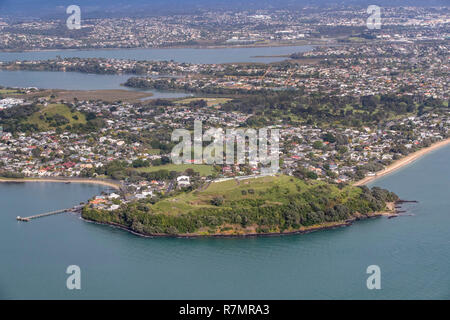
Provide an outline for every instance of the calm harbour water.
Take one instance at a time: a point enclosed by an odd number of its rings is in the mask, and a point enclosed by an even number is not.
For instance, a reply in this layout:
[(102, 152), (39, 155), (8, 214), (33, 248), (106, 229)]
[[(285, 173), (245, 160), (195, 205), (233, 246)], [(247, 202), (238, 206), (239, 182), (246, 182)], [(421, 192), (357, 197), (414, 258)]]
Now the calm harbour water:
[(143, 91), (152, 93), (151, 99), (164, 98), (179, 98), (192, 96), (192, 93), (182, 92), (167, 91), (157, 90), (143, 90), (126, 87), (121, 85), (127, 81), (132, 75), (121, 74), (107, 75), (92, 74), (75, 72), (71, 72), (31, 71), (24, 70), (12, 71), (0, 70), (0, 85), (7, 87), (35, 87), (45, 89), (81, 90), (104, 90), (115, 89), (139, 91)]
[(69, 57), (92, 58), (96, 58), (100, 57), (107, 58), (124, 59), (143, 60), (166, 61), (172, 60), (177, 62), (209, 64), (245, 62), (253, 62), (268, 63), (286, 60), (286, 57), (279, 57), (294, 53), (312, 50), (312, 46), (306, 45), (304, 46), (295, 46), (232, 48), (182, 48), (160, 49), (156, 48), (134, 49), (85, 50), (66, 50), (44, 51), (18, 52), (0, 52), (0, 61), (25, 60), (42, 60), (53, 59), (59, 56), (63, 58)]
[[(0, 52), (0, 61), (23, 60), (40, 60), (53, 59), (59, 56), (63, 58), (70, 57), (90, 58), (95, 57), (142, 60), (173, 60), (178, 62), (211, 64), (216, 63), (249, 62), (256, 62), (267, 63), (286, 60), (286, 57), (274, 57), (288, 54), (312, 50), (312, 46), (288, 46), (286, 47), (229, 48), (196, 49), (188, 48), (164, 49), (122, 49), (100, 50), (73, 50), (18, 52)], [(0, 85), (8, 87), (34, 87), (46, 89), (85, 90), (97, 90), (116, 89), (137, 90), (122, 86), (131, 75), (103, 75), (72, 72), (21, 71), (10, 71), (0, 70)], [(153, 93), (152, 99), (161, 98), (178, 98), (192, 96), (192, 93), (155, 90), (144, 90)]]
[[(39, 183), (17, 184), (0, 184), (0, 200), (2, 207), (0, 214), (1, 237), (0, 248), (0, 299), (52, 298), (73, 299), (85, 298), (188, 299), (391, 299), (450, 299), (450, 172), (449, 168), (450, 146), (429, 154), (403, 169), (372, 183), (395, 191), (404, 199), (420, 201), (404, 206), (410, 215), (393, 219), (379, 218), (356, 223), (350, 227), (294, 236), (242, 239), (184, 239), (142, 238), (114, 228), (88, 223), (69, 213), (40, 219), (27, 223), (18, 223), (14, 217), (72, 206), (102, 191), (103, 187), (90, 185)], [(82, 278), (82, 290), (70, 291), (66, 289), (66, 267), (73, 264), (81, 266)], [(366, 285), (366, 267), (375, 264), (381, 267), (381, 290), (367, 290)]]

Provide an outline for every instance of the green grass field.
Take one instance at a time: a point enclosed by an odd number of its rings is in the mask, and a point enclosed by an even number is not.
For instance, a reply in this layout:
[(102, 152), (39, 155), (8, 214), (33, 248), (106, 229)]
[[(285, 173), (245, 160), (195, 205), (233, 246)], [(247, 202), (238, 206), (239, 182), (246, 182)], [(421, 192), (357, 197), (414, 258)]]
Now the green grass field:
[(148, 149), (150, 150), (146, 150), (146, 152), (152, 155), (159, 155), (161, 151), (160, 149)]
[(11, 89), (0, 89), (0, 94), (5, 95), (21, 95), (23, 94), (18, 91), (19, 90)]
[(64, 117), (70, 122), (61, 126), (62, 128), (68, 125), (72, 125), (77, 123), (81, 124), (85, 124), (86, 120), (85, 115), (80, 112), (71, 112), (70, 108), (66, 105), (62, 104), (50, 104), (41, 108), (41, 110), (31, 115), (26, 121), (26, 123), (33, 124), (37, 125), (40, 130), (47, 130), (53, 127), (49, 124), (51, 124), (51, 120), (47, 120), (56, 115), (59, 115)]
[(223, 104), (233, 99), (225, 98), (204, 98), (198, 97), (200, 98), (189, 98), (177, 101), (176, 103), (179, 104), (187, 104), (194, 101), (204, 100), (206, 101), (208, 106), (210, 107), (218, 105)]
[(166, 164), (168, 165), (155, 166), (137, 169), (138, 171), (143, 172), (155, 172), (160, 170), (164, 170), (180, 172), (184, 172), (185, 170), (190, 168), (197, 172), (202, 176), (207, 176), (212, 175), (214, 171), (213, 166), (209, 165), (182, 164), (178, 165), (174, 164)]

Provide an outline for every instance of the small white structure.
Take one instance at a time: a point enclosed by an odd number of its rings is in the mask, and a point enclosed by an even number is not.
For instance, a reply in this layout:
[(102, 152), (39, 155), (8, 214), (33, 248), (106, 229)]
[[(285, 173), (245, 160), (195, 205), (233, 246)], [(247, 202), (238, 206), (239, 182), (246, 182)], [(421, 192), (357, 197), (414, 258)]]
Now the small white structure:
[(112, 205), (111, 205), (108, 210), (111, 211), (116, 210), (120, 208), (120, 205), (114, 205), (116, 204)]
[(151, 197), (153, 197), (153, 193), (150, 191), (145, 191), (139, 194), (137, 194), (134, 196), (138, 199), (144, 199), (150, 196)]
[(190, 186), (190, 177), (188, 176), (181, 176), (177, 177), (177, 182), (178, 186), (183, 187)]

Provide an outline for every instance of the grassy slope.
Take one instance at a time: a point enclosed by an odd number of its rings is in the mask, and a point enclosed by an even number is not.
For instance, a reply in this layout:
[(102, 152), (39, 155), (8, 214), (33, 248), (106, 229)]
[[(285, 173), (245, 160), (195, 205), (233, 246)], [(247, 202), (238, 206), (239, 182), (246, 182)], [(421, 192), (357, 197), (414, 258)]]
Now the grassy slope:
[(168, 165), (155, 166), (143, 168), (139, 168), (138, 171), (143, 172), (155, 172), (160, 170), (164, 170), (180, 172), (184, 172), (185, 170), (190, 168), (197, 172), (202, 176), (207, 176), (212, 174), (213, 172), (213, 166), (209, 165), (205, 165), (183, 164), (177, 165), (173, 164), (166, 164)]
[(19, 95), (21, 94), (18, 90), (10, 89), (0, 89), (0, 94), (13, 95)]
[[(63, 127), (77, 123), (83, 124), (87, 123), (84, 114), (77, 112), (71, 112), (70, 108), (63, 104), (49, 104), (41, 109), (40, 111), (33, 114), (27, 119), (26, 123), (35, 124), (39, 127), (40, 130), (47, 130), (51, 128), (49, 122), (45, 120), (40, 119), (40, 115), (47, 116), (53, 116), (57, 114), (63, 116), (71, 122), (61, 127)], [(78, 118), (78, 120), (72, 119), (75, 114)]]
[[(286, 195), (300, 194), (314, 189), (327, 188), (327, 192), (338, 201), (338, 199), (344, 199), (359, 194), (360, 189), (350, 187), (340, 190), (338, 188), (319, 181), (311, 182), (307, 184), (303, 181), (292, 177), (282, 175), (275, 177), (265, 177), (254, 179), (248, 179), (239, 181), (231, 180), (221, 182), (213, 183), (204, 191), (195, 191), (186, 193), (157, 202), (152, 208), (155, 213), (174, 215), (185, 213), (198, 208), (203, 207), (216, 208), (211, 204), (211, 200), (216, 197), (222, 197), (224, 201), (223, 207), (228, 207), (232, 201), (236, 201), (244, 199), (260, 199), (265, 201), (266, 205), (274, 205), (287, 203)], [(252, 188), (255, 193), (252, 194), (247, 191)], [(241, 194), (243, 190), (247, 193), (245, 195)]]
[(187, 104), (194, 101), (204, 100), (206, 101), (208, 106), (210, 107), (226, 103), (227, 102), (232, 100), (233, 99), (225, 98), (203, 98), (199, 97), (197, 98), (189, 98), (177, 101), (176, 100), (176, 104)]

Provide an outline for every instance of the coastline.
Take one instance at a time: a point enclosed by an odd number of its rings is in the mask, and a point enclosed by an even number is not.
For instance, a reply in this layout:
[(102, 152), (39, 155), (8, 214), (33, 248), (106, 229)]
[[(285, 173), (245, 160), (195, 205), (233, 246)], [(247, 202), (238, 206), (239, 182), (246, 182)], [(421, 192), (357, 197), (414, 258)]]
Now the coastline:
[[(232, 234), (210, 234), (206, 235), (198, 234), (149, 234), (137, 232), (126, 226), (110, 222), (101, 222), (87, 219), (81, 216), (81, 219), (86, 222), (110, 227), (120, 229), (128, 232), (134, 235), (145, 238), (179, 238), (190, 239), (213, 238), (243, 238), (266, 237), (284, 236), (309, 233), (317, 231), (328, 230), (337, 228), (350, 226), (357, 219), (353, 219), (341, 222), (337, 222), (329, 225), (320, 225), (302, 228), (302, 229), (292, 231), (271, 233), (254, 233)], [(382, 216), (382, 214), (376, 214), (378, 215), (368, 216), (368, 218), (373, 218)]]
[(67, 183), (67, 182), (71, 183), (94, 184), (106, 186), (113, 188), (120, 191), (120, 182), (109, 181), (90, 179), (76, 179), (70, 178), (66, 179), (44, 178), (13, 178), (15, 179), (9, 178), (0, 178), (0, 183), (16, 183), (39, 182), (62, 183)]
[(376, 173), (375, 176), (366, 177), (352, 184), (354, 186), (362, 186), (374, 181), (384, 176), (388, 175), (405, 166), (411, 163), (425, 155), (433, 151), (441, 148), (449, 144), (450, 144), (450, 138), (446, 138), (448, 139), (437, 142), (426, 148), (421, 149), (405, 157), (394, 162), (388, 166), (384, 169)]

